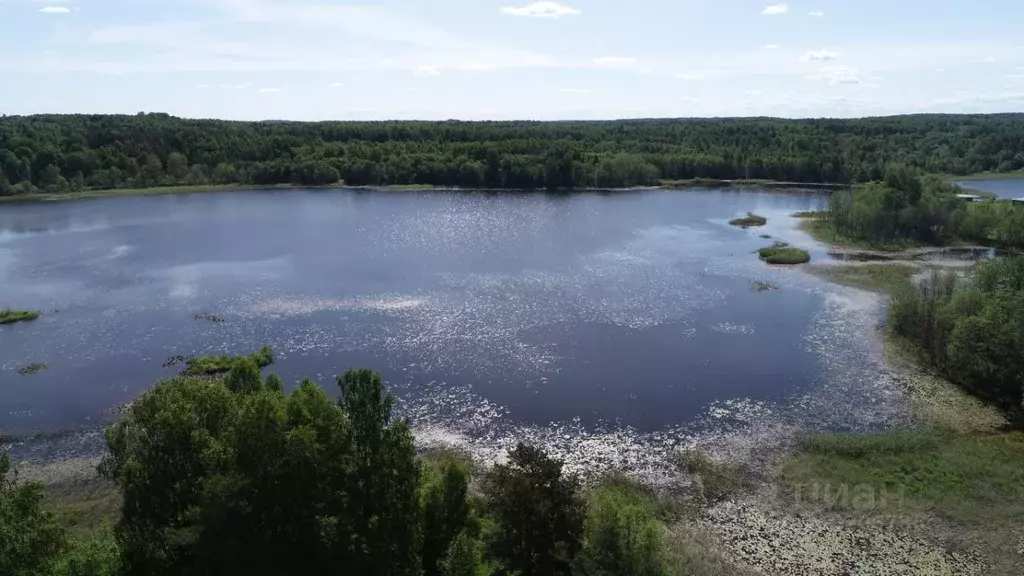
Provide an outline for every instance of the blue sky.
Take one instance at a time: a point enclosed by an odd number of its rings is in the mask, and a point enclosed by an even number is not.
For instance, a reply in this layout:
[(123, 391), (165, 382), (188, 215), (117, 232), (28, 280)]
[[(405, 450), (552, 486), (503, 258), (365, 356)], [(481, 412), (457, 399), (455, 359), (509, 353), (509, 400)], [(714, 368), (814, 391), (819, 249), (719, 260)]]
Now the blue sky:
[(568, 119), (703, 116), (863, 116), (918, 112), (995, 112), (1024, 110), (1024, 0), (794, 0), (783, 3), (753, 0), (369, 0), (0, 0), (0, 115), (57, 112), (112, 113), (160, 111), (182, 116), (239, 119)]

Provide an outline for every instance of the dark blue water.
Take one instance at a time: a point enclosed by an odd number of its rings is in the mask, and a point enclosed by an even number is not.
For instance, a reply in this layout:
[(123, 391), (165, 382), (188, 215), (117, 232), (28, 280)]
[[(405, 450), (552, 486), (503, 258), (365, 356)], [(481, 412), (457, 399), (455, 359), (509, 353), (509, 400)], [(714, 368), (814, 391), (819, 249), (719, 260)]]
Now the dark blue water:
[(965, 181), (957, 182), (957, 184), (963, 187), (988, 192), (995, 194), (1000, 198), (1007, 199), (1024, 198), (1024, 179), (1009, 179), (1005, 180), (995, 180)]
[[(824, 294), (790, 287), (815, 281), (799, 270), (765, 267), (751, 251), (770, 242), (757, 237), (763, 233), (807, 245), (807, 238), (794, 230), (790, 212), (823, 208), (826, 196), (745, 191), (696, 190), (554, 195), (539, 193), (432, 193), (298, 190), (126, 198), (0, 206), (0, 306), (44, 310), (40, 321), (0, 327), (0, 429), (31, 429), (85, 425), (183, 367), (161, 368), (167, 356), (212, 353), (247, 353), (266, 343), (279, 354), (274, 369), (291, 382), (311, 376), (333, 391), (332, 377), (350, 367), (369, 366), (383, 373), (397, 397), (399, 409), (416, 421), (457, 423), (483, 417), (531, 425), (573, 421), (580, 427), (625, 426), (646, 432), (688, 421), (715, 403), (732, 399), (774, 400), (802, 393), (821, 379), (823, 360), (807, 343), (812, 318), (823, 310)], [(725, 223), (749, 210), (769, 217), (768, 227), (744, 232)], [(20, 376), (16, 369), (30, 362), (45, 362), (49, 369), (32, 376)], [(755, 279), (787, 287), (777, 292), (756, 292)], [(223, 324), (193, 319), (198, 312), (222, 316)]]

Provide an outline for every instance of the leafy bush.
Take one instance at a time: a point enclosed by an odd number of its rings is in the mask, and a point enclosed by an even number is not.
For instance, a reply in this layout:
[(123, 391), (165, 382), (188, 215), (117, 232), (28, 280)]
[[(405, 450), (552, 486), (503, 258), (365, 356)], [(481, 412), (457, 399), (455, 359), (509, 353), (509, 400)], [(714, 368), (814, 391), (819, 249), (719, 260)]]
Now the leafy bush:
[(273, 363), (274, 359), (273, 351), (264, 345), (261, 349), (247, 356), (213, 355), (201, 356), (188, 360), (185, 374), (194, 376), (205, 375), (216, 375), (230, 372), (235, 365), (242, 361), (247, 359), (252, 361), (259, 370)]
[(656, 516), (654, 503), (651, 498), (636, 487), (624, 482), (614, 482), (598, 488), (590, 495), (584, 529), (583, 545), (573, 573), (588, 576), (656, 576), (664, 573), (661, 527)]
[(48, 576), (65, 544), (63, 532), (51, 513), (43, 509), (42, 504), (44, 496), (42, 486), (34, 483), (19, 483), (11, 467), (11, 462), (8, 454), (0, 454), (0, 573), (4, 576)]

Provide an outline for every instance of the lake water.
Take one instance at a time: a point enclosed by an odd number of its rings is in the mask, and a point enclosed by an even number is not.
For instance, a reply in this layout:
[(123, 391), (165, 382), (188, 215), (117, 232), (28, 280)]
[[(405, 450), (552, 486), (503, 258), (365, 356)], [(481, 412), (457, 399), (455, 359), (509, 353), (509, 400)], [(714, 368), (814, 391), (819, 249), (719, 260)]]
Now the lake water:
[[(824, 208), (827, 195), (746, 190), (700, 190), (570, 194), (519, 193), (377, 192), (350, 190), (288, 190), (104, 199), (0, 206), (0, 306), (44, 310), (37, 322), (0, 326), (0, 428), (17, 430), (85, 426), (107, 419), (110, 411), (184, 366), (162, 367), (168, 356), (250, 352), (266, 343), (278, 354), (274, 368), (291, 384), (310, 376), (335, 393), (334, 376), (349, 367), (371, 367), (383, 373), (401, 414), (410, 417), (421, 440), (460, 441), (495, 451), (524, 436), (562, 445), (562, 452), (600, 459), (605, 451), (645, 455), (653, 444), (668, 450), (703, 428), (747, 425), (771, 415), (810, 420), (825, 428), (869, 426), (892, 416), (887, 410), (854, 417), (851, 405), (877, 404), (878, 355), (870, 336), (882, 313), (878, 299), (819, 281), (800, 269), (767, 267), (751, 252), (771, 241), (757, 237), (764, 233), (810, 249), (815, 259), (828, 259), (823, 248), (795, 229), (791, 212)], [(728, 226), (726, 221), (750, 211), (769, 217), (769, 226), (745, 231)], [(30, 362), (46, 362), (48, 370), (21, 377), (16, 369)], [(222, 324), (194, 319), (201, 312), (221, 316)], [(781, 290), (758, 292), (754, 281), (770, 282)]]
[(1000, 198), (1024, 198), (1024, 179), (1007, 179), (1005, 180), (995, 180), (965, 181), (957, 182), (957, 184), (963, 187), (989, 192), (995, 194)]

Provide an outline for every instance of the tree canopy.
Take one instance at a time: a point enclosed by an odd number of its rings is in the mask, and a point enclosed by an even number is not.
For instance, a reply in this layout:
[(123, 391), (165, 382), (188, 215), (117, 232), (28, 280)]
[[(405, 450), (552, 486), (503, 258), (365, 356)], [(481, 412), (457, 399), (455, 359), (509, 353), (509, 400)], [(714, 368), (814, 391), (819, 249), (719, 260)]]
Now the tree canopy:
[(789, 120), (765, 118), (660, 119), (608, 121), (516, 122), (245, 122), (181, 119), (162, 114), (131, 115), (49, 115), (0, 117), (0, 195), (41, 191), (58, 193), (89, 188), (141, 188), (163, 185), (242, 184), (328, 185), (341, 180), (350, 185), (397, 185), (412, 184), (496, 188), (622, 187), (693, 178), (730, 179), (766, 179), (782, 181), (846, 183), (882, 180), (888, 163), (904, 164), (925, 172), (958, 174), (1024, 169), (1024, 114), (970, 115), (917, 115), (878, 118)]

